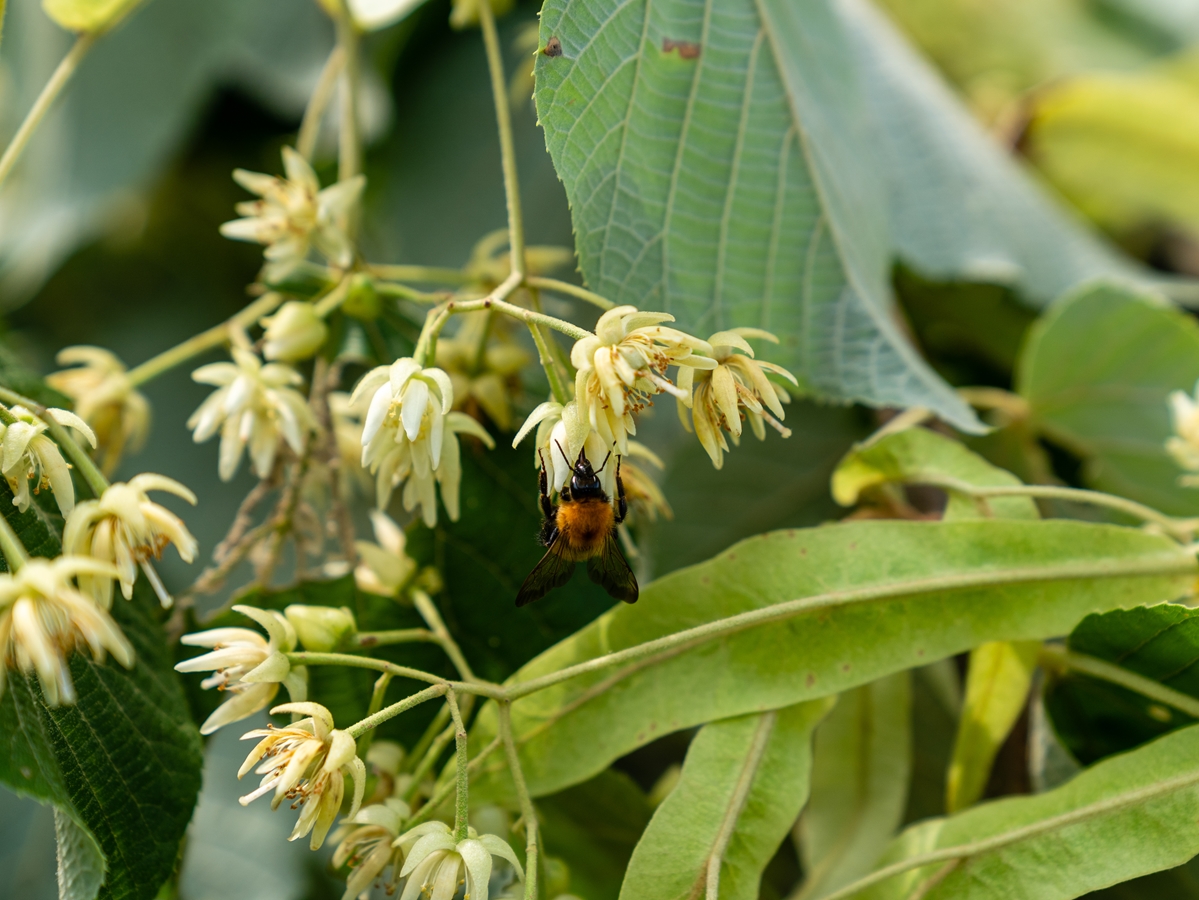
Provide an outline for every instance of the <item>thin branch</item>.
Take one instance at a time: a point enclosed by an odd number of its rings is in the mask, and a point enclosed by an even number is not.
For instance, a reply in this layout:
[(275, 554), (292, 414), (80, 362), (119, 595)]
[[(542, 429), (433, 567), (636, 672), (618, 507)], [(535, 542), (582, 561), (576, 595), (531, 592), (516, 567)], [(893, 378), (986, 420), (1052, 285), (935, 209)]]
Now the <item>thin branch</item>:
[(600, 295), (580, 286), (556, 279), (546, 277), (529, 275), (524, 279), (527, 286), (573, 297), (587, 302), (604, 310), (608, 310), (614, 308), (616, 304)]
[(516, 792), (526, 833), (526, 857), (525, 900), (536, 900), (538, 888), (538, 820), (524, 776), (512, 731), (510, 702), (499, 702), (498, 709), (499, 738), (503, 744), (509, 768)]
[(370, 730), (404, 712), (409, 710), (430, 699), (447, 695), (448, 685), (441, 683), (425, 689), (360, 720), (346, 729), (347, 733), (356, 738)]
[(454, 830), (456, 841), (468, 839), (469, 819), (469, 770), (468, 735), (454, 693), (451, 691), (446, 693), (445, 698), (455, 729), (456, 757), (455, 775), (456, 789), (455, 818)]
[(338, 83), (338, 79), (343, 68), (344, 56), (342, 46), (335, 46), (323, 68), (307, 105), (297, 138), (296, 147), (298, 153), (307, 160), (311, 161), (314, 155), (322, 121)]
[(85, 32), (77, 38), (74, 44), (52, 74), (14, 135), (0, 160), (0, 185), (6, 180), (40, 123), (78, 68), (80, 63), (94, 44), (97, 35)]
[(465, 681), (476, 681), (475, 676), (464, 655), (445, 625), (439, 613), (428, 594), (418, 588), (409, 593), (416, 609), (433, 633), (447, 655)]
[(354, 668), (362, 668), (391, 673), (396, 676), (445, 687), (458, 693), (476, 694), (493, 699), (504, 698), (504, 688), (491, 682), (477, 680), (469, 682), (448, 680), (425, 671), (399, 665), (383, 660), (346, 654), (303, 651), (285, 654), (290, 662), (299, 665), (341, 665)]

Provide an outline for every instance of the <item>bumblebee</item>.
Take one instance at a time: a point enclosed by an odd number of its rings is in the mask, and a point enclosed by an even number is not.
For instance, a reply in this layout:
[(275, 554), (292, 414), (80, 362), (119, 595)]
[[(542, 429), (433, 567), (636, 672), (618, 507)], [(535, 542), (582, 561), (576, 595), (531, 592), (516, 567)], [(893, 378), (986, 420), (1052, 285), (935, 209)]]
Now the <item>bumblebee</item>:
[[(603, 588), (614, 598), (630, 603), (637, 602), (639, 590), (636, 579), (620, 548), (616, 528), (626, 517), (627, 503), (620, 475), (620, 456), (616, 460), (616, 503), (612, 502), (603, 489), (599, 476), (611, 455), (606, 458), (598, 471), (594, 470), (584, 451), (580, 449), (569, 484), (561, 488), (558, 505), (553, 503), (549, 494), (547, 470), (543, 459), (539, 475), (540, 503), (544, 518), (539, 540), (548, 550), (523, 583), (516, 599), (517, 608), (541, 598), (550, 591), (567, 583), (572, 576), (575, 563), (586, 559), (589, 578)], [(559, 445), (558, 450), (569, 461)]]

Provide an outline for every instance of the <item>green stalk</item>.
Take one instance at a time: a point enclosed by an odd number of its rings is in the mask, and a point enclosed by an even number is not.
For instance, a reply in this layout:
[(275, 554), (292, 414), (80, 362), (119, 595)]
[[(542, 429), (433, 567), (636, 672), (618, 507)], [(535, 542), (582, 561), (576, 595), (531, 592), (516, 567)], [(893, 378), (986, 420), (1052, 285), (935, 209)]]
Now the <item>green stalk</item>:
[(30, 559), (30, 556), (5, 516), (0, 515), (0, 552), (4, 557), (9, 571), (15, 573)]
[(604, 310), (612, 309), (616, 304), (602, 296), (577, 285), (551, 278), (531, 275), (524, 278), (527, 286), (573, 297), (587, 302)]
[(527, 787), (513, 735), (511, 724), (511, 703), (505, 701), (498, 704), (499, 737), (503, 744), (510, 772), (514, 783), (526, 833), (526, 875), (524, 896), (525, 900), (536, 900), (538, 888), (538, 824), (536, 811)]
[(445, 683), (434, 685), (368, 716), (347, 728), (346, 732), (356, 739), (372, 729), (402, 713), (411, 709), (427, 700), (446, 695), (448, 688)]
[(449, 708), (455, 728), (456, 758), (456, 795), (454, 831), (456, 842), (466, 840), (469, 836), (469, 759), (467, 747), (468, 735), (454, 694), (451, 690), (445, 696), (446, 703)]
[(85, 33), (80, 35), (53, 73), (19, 127), (0, 159), (0, 185), (4, 182), (47, 113), (78, 68), (80, 63), (95, 42), (96, 34)]
[(321, 123), (331, 100), (343, 67), (344, 56), (341, 46), (337, 46), (330, 54), (321, 72), (316, 85), (307, 105), (297, 138), (296, 151), (307, 160), (311, 162), (319, 135)]

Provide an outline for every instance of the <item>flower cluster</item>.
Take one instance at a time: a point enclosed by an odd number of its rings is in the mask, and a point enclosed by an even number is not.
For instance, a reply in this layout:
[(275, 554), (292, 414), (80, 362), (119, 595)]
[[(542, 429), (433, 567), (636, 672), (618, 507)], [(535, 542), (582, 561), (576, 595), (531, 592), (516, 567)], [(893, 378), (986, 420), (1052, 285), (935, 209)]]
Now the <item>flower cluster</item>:
[(448, 375), (439, 368), (423, 368), (412, 358), (403, 358), (388, 366), (380, 366), (365, 375), (354, 390), (350, 403), (356, 410), (365, 407), (362, 438), (362, 465), (375, 475), (377, 506), (385, 509), (394, 490), (403, 483), (402, 503), (409, 512), (420, 506), (423, 519), (430, 528), (437, 522), (436, 485), (440, 485), (442, 501), (452, 521), (458, 519), (461, 473), (458, 434), (471, 434), (493, 447), (492, 439), (474, 418), (453, 410), (453, 385)]
[(59, 365), (74, 366), (48, 375), (45, 382), (71, 399), (77, 415), (93, 429), (97, 440), (97, 449), (101, 455), (103, 470), (107, 473), (114, 471), (126, 447), (136, 453), (141, 448), (148, 434), (150, 422), (150, 409), (148, 401), (130, 382), (125, 365), (111, 352), (95, 346), (71, 346), (60, 351), (56, 358)]
[(102, 661), (107, 650), (127, 669), (134, 664), (134, 649), (105, 609), (74, 586), (75, 577), (115, 578), (118, 574), (113, 567), (97, 560), (75, 556), (63, 556), (53, 560), (37, 558), (26, 561), (14, 572), (0, 573), (0, 696), (4, 691), (7, 668), (15, 668), (26, 674), (36, 674), (45, 700), (51, 706), (74, 703), (76, 695), (67, 660), (75, 648), (89, 648), (95, 661)]
[(229, 481), (235, 475), (244, 450), (248, 449), (253, 469), (260, 479), (269, 477), (280, 449), (284, 441), (297, 454), (302, 452), (307, 435), (319, 429), (316, 420), (304, 396), (294, 388), (303, 382), (300, 374), (290, 366), (280, 363), (265, 364), (252, 352), (234, 346), (232, 350), (233, 362), (222, 362), (205, 365), (193, 372), (193, 381), (219, 387), (196, 410), (187, 422), (197, 443), (204, 442), (220, 431), (221, 435), (218, 471), (222, 480)]
[(295, 840), (310, 834), (310, 849), (319, 849), (340, 811), (345, 793), (345, 778), (349, 775), (355, 786), (349, 814), (350, 819), (357, 815), (363, 799), (366, 774), (365, 765), (358, 756), (356, 742), (348, 732), (334, 729), (333, 715), (323, 705), (307, 702), (294, 702), (274, 707), (271, 714), (296, 713), (307, 717), (287, 727), (277, 729), (273, 725), (247, 733), (243, 738), (262, 738), (243, 763), (238, 773), (239, 779), (252, 770), (262, 777), (259, 787), (238, 801), (244, 806), (267, 793), (273, 793), (271, 809), (277, 809), (284, 799), (292, 800), (292, 808), (303, 808), (288, 840)]
[(303, 261), (314, 248), (336, 267), (347, 268), (353, 259), (353, 245), (348, 235), (348, 220), (363, 191), (365, 180), (361, 175), (322, 189), (315, 173), (307, 161), (291, 147), (284, 146), (282, 153), (286, 178), (237, 169), (233, 177), (240, 185), (261, 199), (238, 204), (237, 211), (244, 217), (221, 225), (224, 237), (267, 245), (264, 256), (273, 263), (281, 265)]

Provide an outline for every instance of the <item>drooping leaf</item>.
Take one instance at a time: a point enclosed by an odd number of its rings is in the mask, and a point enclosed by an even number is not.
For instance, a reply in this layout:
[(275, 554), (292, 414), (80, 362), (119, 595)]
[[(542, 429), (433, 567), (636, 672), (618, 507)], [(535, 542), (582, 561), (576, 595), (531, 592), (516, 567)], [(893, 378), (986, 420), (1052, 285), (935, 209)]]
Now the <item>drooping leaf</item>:
[(1179, 468), (1164, 450), (1164, 442), (1172, 432), (1167, 399), (1172, 390), (1192, 391), (1199, 376), (1199, 322), (1155, 296), (1112, 283), (1100, 283), (1082, 289), (1059, 302), (1033, 327), (1016, 375), (1017, 391), (1029, 401), (1032, 426), (1083, 459), (1083, 477), (1090, 487), (1128, 497), (1174, 515), (1199, 514), (1199, 491), (1178, 487)]
[[(977, 522), (859, 522), (769, 534), (746, 540), (709, 562), (676, 572), (645, 587), (638, 604), (615, 609), (527, 665), (509, 681), (514, 684), (726, 617), (790, 602), (787, 614), (685, 646), (663, 649), (659, 656), (590, 672), (521, 698), (513, 704), (513, 722), (531, 792), (545, 794), (590, 777), (621, 756), (656, 737), (700, 723), (828, 695), (995, 640), (1028, 640), (1066, 633), (1088, 612), (1165, 602), (1188, 591), (1195, 566), (1194, 558), (1172, 541), (1131, 529), (1071, 521), (993, 521)], [(479, 749), (494, 735), (494, 709), (484, 708), (472, 738)], [(487, 776), (503, 773), (503, 764), (488, 761), (473, 792), (503, 791), (503, 775), (488, 787)]]
[(969, 659), (964, 702), (947, 778), (946, 809), (952, 814), (977, 802), (985, 790), (994, 760), (1023, 709), (1027, 700), (1037, 659), (1038, 642), (988, 642), (972, 650)]
[[(60, 815), (70, 819), (57, 829), (75, 851), (60, 877), (83, 898), (97, 882), (95, 869), (102, 859), (107, 865), (107, 877), (99, 896), (116, 900), (150, 900), (172, 871), (199, 789), (202, 758), (199, 736), (188, 712), (160, 622), (161, 610), (152, 590), (144, 582), (138, 584), (132, 601), (117, 600), (111, 614), (134, 648), (137, 662), (128, 672), (114, 661), (96, 663), (83, 653), (72, 654), (69, 667), (79, 699), (74, 706), (47, 707), (35, 680), (9, 670), (5, 694), (0, 699), (0, 781), (19, 793), (52, 803)], [(0, 509), (31, 554), (54, 557), (59, 551), (58, 536), (36, 502), (23, 514), (12, 505), (12, 493), (0, 487)]]
[(627, 775), (610, 769), (587, 781), (550, 796), (539, 799), (537, 805), (546, 852), (566, 863), (569, 869), (569, 894), (591, 900), (616, 900), (620, 892), (622, 878), (630, 858), (650, 819), (652, 810), (644, 793)]
[[(845, 0), (839, 8), (847, 24), (854, 58), (869, 95), (869, 114), (877, 123), (877, 165), (888, 173), (890, 230), (896, 255), (921, 274), (940, 280), (962, 280), (1006, 285), (1032, 306), (1040, 307), (1081, 282), (1103, 276), (1147, 279), (1147, 274), (1116, 254), (1053, 202), (985, 131), (932, 68), (911, 47), (888, 20), (866, 0)], [(1075, 4), (1035, 0), (1013, 5), (938, 4), (927, 11), (929, 30), (953, 35), (953, 51), (968, 48), (964, 64), (992, 74), (995, 66), (977, 52), (987, 39), (1009, 31), (1035, 42), (1070, 16), (1085, 16)], [(1055, 51), (1029, 53), (1039, 65)], [(960, 41), (961, 32), (976, 26), (970, 43)], [(1072, 40), (1086, 29), (1066, 32)], [(889, 7), (903, 6), (902, 0), (890, 0)], [(961, 23), (976, 16), (984, 22)], [(1106, 44), (1122, 40), (1112, 34)]]
[[(1185, 694), (1199, 698), (1199, 614), (1182, 605), (1168, 604), (1086, 617), (1071, 634), (1067, 645), (1071, 650), (1114, 663)], [(1167, 732), (1193, 723), (1192, 719), (1180, 711), (1166, 707), (1119, 686), (1071, 671), (1055, 675), (1046, 686), (1045, 703), (1059, 737), (1076, 757), (1085, 764), (1134, 747)]]
[(667, 900), (708, 894), (715, 885), (718, 897), (734, 900), (756, 900), (762, 873), (788, 832), (808, 795), (812, 767), (811, 732), (830, 706), (826, 701), (813, 701), (773, 711), (712, 722), (700, 730), (690, 747), (678, 783), (656, 811), (630, 862), (620, 896), (622, 900)]
[(867, 149), (873, 144), (869, 111), (844, 27), (827, 0), (789, 2), (738, 0), (711, 6), (695, 0), (577, 5), (553, 0), (541, 12), (541, 47), (555, 38), (562, 52), (538, 55), (536, 103), (551, 155), (571, 201), (580, 264), (589, 287), (619, 303), (672, 312), (683, 326), (702, 335), (735, 325), (765, 326), (783, 337), (776, 359), (790, 368), (806, 388), (828, 398), (882, 405), (926, 405), (967, 430), (977, 429), (976, 418), (912, 350), (891, 319), (886, 189)]
[(900, 900), (927, 883), (926, 900), (997, 900), (1015, 897), (1030, 900), (1066, 900), (1128, 879), (1180, 865), (1199, 852), (1199, 728), (1191, 726), (1128, 753), (1101, 762), (1054, 791), (987, 802), (955, 816), (918, 823), (898, 837), (876, 869), (935, 850), (963, 847), (961, 858), (940, 860), (905, 872), (853, 895), (858, 900)]
[(799, 824), (805, 879), (797, 900), (816, 900), (869, 871), (902, 823), (912, 765), (912, 720), (911, 675), (903, 671), (841, 694), (831, 714), (816, 730), (813, 755), (811, 798)]
[(55, 808), (54, 816), (58, 861), (58, 873), (60, 900), (93, 900), (98, 894), (105, 879), (107, 867), (103, 853), (91, 833), (80, 826), (69, 816)]
[[(887, 483), (918, 484), (950, 479), (976, 486), (1012, 486), (1021, 483), (1015, 476), (992, 465), (957, 441), (924, 428), (910, 428), (898, 433), (885, 435), (858, 445), (840, 462), (832, 478), (832, 496), (845, 507), (857, 503), (863, 491)], [(987, 499), (986, 508), (994, 517), (1015, 519), (1035, 519), (1038, 515), (1035, 504), (1029, 498), (1010, 497)], [(961, 494), (950, 493), (944, 516), (946, 520), (962, 520), (980, 518), (983, 514), (978, 504)]]

